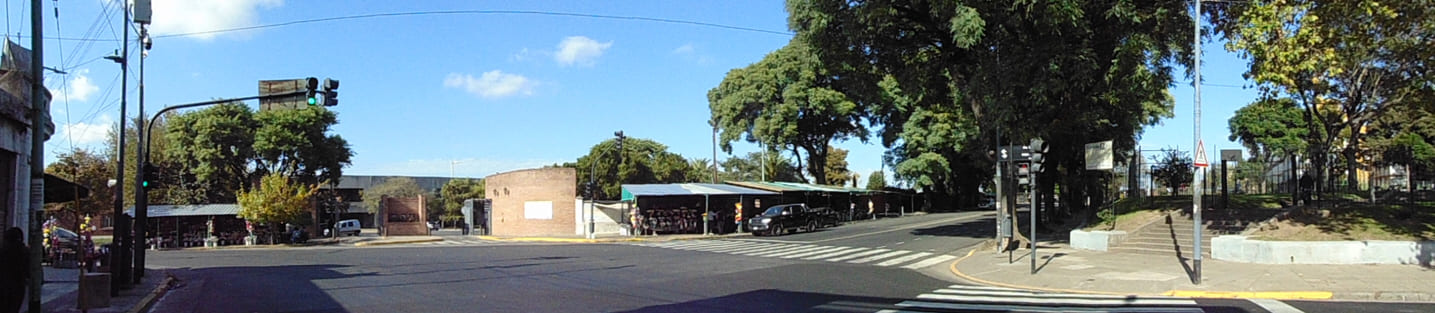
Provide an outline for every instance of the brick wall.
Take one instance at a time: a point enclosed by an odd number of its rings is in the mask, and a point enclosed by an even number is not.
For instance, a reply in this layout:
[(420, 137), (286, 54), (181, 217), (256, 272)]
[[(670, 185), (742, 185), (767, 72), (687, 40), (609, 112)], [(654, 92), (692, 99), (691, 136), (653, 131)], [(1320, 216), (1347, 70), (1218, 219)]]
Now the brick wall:
[[(493, 235), (502, 236), (572, 236), (575, 225), (576, 170), (572, 168), (540, 168), (500, 173), (485, 178), (487, 198), (492, 199), (492, 215)], [(546, 218), (537, 218), (532, 215), (542, 215), (551, 204), (551, 215)]]
[(386, 197), (382, 199), (383, 203), (385, 223), (385, 236), (399, 236), (430, 235), (426, 222), (428, 219), (426, 215), (425, 204), (426, 199), (420, 196), (413, 198), (404, 198)]

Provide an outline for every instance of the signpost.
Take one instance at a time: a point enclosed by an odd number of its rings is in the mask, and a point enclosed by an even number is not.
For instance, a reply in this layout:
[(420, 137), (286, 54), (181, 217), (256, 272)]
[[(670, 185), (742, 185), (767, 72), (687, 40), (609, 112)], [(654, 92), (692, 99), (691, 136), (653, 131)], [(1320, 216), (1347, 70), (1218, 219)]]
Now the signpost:
[(1221, 178), (1222, 200), (1222, 209), (1229, 209), (1229, 189), (1227, 183), (1228, 179), (1227, 162), (1241, 162), (1242, 156), (1242, 150), (1238, 149), (1225, 149), (1220, 150), (1221, 160)]

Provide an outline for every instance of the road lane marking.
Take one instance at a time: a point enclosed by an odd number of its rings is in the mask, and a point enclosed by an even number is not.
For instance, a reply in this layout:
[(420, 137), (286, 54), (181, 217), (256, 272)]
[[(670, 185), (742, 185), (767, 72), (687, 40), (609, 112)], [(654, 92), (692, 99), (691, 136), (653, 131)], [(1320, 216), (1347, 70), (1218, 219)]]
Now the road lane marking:
[(904, 263), (924, 257), (928, 256), (933, 254), (926, 252), (920, 252), (911, 254), (897, 258), (888, 260), (874, 265), (881, 267), (885, 267), (899, 264)]
[(820, 249), (825, 248), (825, 246), (804, 246), (794, 249), (764, 253), (753, 255), (760, 257), (776, 257), (796, 253), (800, 253)]
[(809, 256), (819, 254), (831, 252), (839, 250), (850, 249), (847, 247), (839, 247), (827, 247), (826, 249), (822, 249), (818, 250), (784, 256), (781, 258), (789, 259)]
[(833, 258), (825, 259), (825, 261), (837, 262), (845, 260), (859, 257), (868, 255), (890, 251), (891, 250), (885, 249), (876, 249), (872, 250)]
[(1273, 299), (1246, 299), (1249, 301), (1272, 313), (1303, 313), (1304, 311), (1300, 310), (1281, 301)]
[[(1093, 312), (1136, 313), (1204, 313), (1203, 309), (1196, 307), (1061, 307), (991, 304), (948, 303), (942, 302), (916, 301), (903, 301), (896, 306), (927, 309), (973, 311), (1012, 312), (1039, 312), (1043, 313), (1052, 312)], [(895, 312), (911, 312), (909, 311), (891, 311)]]
[[(1146, 305), (1163, 305), (1167, 306), (1184, 305), (1196, 305), (1195, 300), (1185, 299), (1151, 299), (1139, 298), (1129, 299), (1125, 298), (1105, 299), (1059, 298), (1046, 298), (1053, 295), (1035, 295), (1022, 297), (1018, 296), (992, 296), (945, 294), (923, 294), (916, 298), (923, 300), (937, 300), (959, 302), (1011, 303), (1018, 302), (1025, 304), (1063, 305), (1085, 305), (1089, 306), (1102, 305), (1123, 306)], [(1058, 295), (1064, 297), (1066, 295)]]
[(774, 245), (767, 247), (739, 252), (734, 254), (751, 256), (753, 255), (786, 249), (797, 247), (805, 246), (806, 245), (792, 244), (774, 244)]
[(823, 254), (806, 257), (802, 258), (804, 260), (812, 260), (821, 259), (838, 256), (840, 255), (857, 252), (870, 249), (863, 247), (853, 247), (855, 248), (850, 248)]
[(956, 258), (955, 256), (947, 255), (938, 255), (938, 256), (926, 259), (920, 262), (915, 263), (904, 266), (901, 268), (912, 269), (919, 269), (924, 268), (948, 261)]
[(898, 250), (878, 255), (850, 261), (847, 262), (854, 263), (858, 264), (870, 262), (895, 256), (905, 254), (911, 251)]

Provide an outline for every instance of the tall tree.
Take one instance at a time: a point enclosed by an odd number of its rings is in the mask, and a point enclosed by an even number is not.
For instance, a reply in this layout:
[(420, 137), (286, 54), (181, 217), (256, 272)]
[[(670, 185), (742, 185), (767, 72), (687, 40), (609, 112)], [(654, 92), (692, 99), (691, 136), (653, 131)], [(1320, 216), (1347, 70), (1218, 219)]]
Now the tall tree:
[[(154, 132), (149, 136), (152, 142), (147, 146), (152, 150), (149, 154), (151, 163), (161, 168), (160, 187), (152, 188), (148, 191), (149, 203), (154, 204), (184, 204), (195, 203), (185, 196), (188, 192), (187, 187), (174, 183), (179, 177), (175, 175), (177, 166), (175, 161), (168, 152), (170, 148), (169, 142), (165, 139), (168, 132), (168, 119), (175, 115), (171, 113), (156, 121), (150, 121), (146, 123), (146, 130)], [(142, 145), (138, 137), (138, 127), (140, 117), (134, 117), (123, 131), (126, 140), (125, 163), (124, 174), (126, 178), (124, 186), (121, 186), (125, 206), (133, 205), (135, 192), (134, 187), (134, 179), (137, 175), (139, 150)], [(117, 161), (119, 156), (114, 152), (112, 147), (118, 147), (119, 138), (118, 123), (117, 121), (107, 135), (107, 148), (111, 150), (105, 154), (112, 165)], [(148, 127), (150, 122), (154, 123), (154, 127)]]
[[(426, 202), (433, 203), (439, 202), (432, 200), (433, 195), (418, 185), (413, 179), (406, 177), (394, 177), (386, 180), (362, 192), (361, 196), (364, 204), (370, 213), (375, 213), (379, 210), (380, 201), (383, 196), (394, 197), (413, 197), (422, 196), (429, 198)], [(431, 208), (426, 208), (432, 213), (442, 213), (436, 212)]]
[(1304, 112), (1304, 118), (1315, 130), (1311, 139), (1311, 155), (1315, 168), (1332, 168), (1329, 153), (1339, 153), (1345, 161), (1346, 178), (1348, 186), (1357, 186), (1357, 154), (1364, 139), (1363, 129), (1377, 117), (1398, 106), (1424, 106), (1435, 91), (1435, 70), (1429, 64), (1435, 63), (1435, 52), (1428, 45), (1435, 36), (1435, 7), (1423, 1), (1338, 1), (1290, 0), (1286, 1), (1256, 1), (1239, 4), (1217, 4), (1209, 13), (1217, 24), (1216, 30), (1228, 41), (1227, 48), (1250, 60), (1246, 76), (1254, 80), (1266, 95), (1290, 97)]
[(1407, 107), (1392, 110), (1391, 114), (1386, 114), (1379, 117), (1370, 125), (1367, 135), (1372, 138), (1364, 154), (1371, 157), (1374, 165), (1398, 165), (1405, 168), (1406, 184), (1404, 189), (1413, 194), (1418, 173), (1428, 172), (1435, 167), (1435, 144), (1430, 143), (1435, 139), (1435, 114), (1416, 108)]
[(1184, 152), (1173, 149), (1166, 149), (1164, 155), (1158, 156), (1153, 156), (1153, 161), (1155, 165), (1152, 170), (1151, 175), (1152, 179), (1171, 189), (1173, 195), (1178, 193), (1192, 181), (1194, 174), (1192, 159)]
[(309, 107), (301, 109), (261, 111), (254, 116), (259, 123), (254, 135), (254, 151), (257, 157), (255, 162), (258, 173), (281, 173), (295, 178), (302, 182), (315, 183), (326, 181), (337, 181), (342, 175), (342, 168), (352, 163), (351, 159), (354, 154), (346, 140), (336, 134), (328, 134), (332, 127), (338, 123), (337, 114), (322, 107)]
[(1273, 156), (1294, 154), (1304, 151), (1307, 146), (1307, 139), (1310, 133), (1301, 111), (1290, 98), (1266, 99), (1258, 100), (1240, 109), (1228, 120), (1229, 140), (1238, 141), (1253, 153), (1254, 159), (1264, 162), (1269, 162)]
[(259, 128), (259, 124), (250, 108), (242, 103), (226, 103), (199, 110), (177, 115), (169, 119), (165, 140), (175, 148), (165, 151), (178, 167), (174, 169), (186, 178), (177, 183), (183, 187), (197, 191), (204, 196), (194, 201), (200, 203), (226, 203), (232, 201), (238, 192), (250, 188), (255, 180), (253, 162), (256, 157), (254, 130)]
[(882, 190), (887, 187), (884, 171), (878, 170), (870, 174), (868, 180), (866, 188), (869, 190)]
[(450, 222), (462, 219), (462, 208), (464, 200), (473, 199), (481, 199), (485, 198), (485, 185), (483, 180), (469, 179), (454, 179), (449, 181), (440, 188), (440, 195), (443, 205), (443, 212), (439, 218), (445, 221)]
[(89, 196), (75, 201), (71, 207), (80, 216), (99, 216), (111, 211), (114, 197), (113, 188), (108, 187), (108, 181), (114, 178), (114, 167), (104, 156), (82, 148), (76, 148), (60, 154), (55, 162), (51, 163), (45, 170), (46, 173), (72, 182), (89, 190)]
[(743, 157), (731, 157), (720, 164), (735, 180), (750, 181), (757, 181), (761, 180), (785, 182), (802, 182), (801, 169), (795, 164), (775, 151), (771, 151), (767, 153), (751, 152)]
[(786, 147), (796, 154), (805, 153), (807, 173), (819, 184), (826, 184), (829, 177), (826, 173), (828, 148), (832, 141), (855, 138), (866, 141), (869, 132), (862, 122), (866, 111), (842, 92), (847, 82), (819, 60), (814, 52), (801, 42), (793, 41), (786, 46), (769, 54), (762, 60), (747, 67), (730, 71), (721, 83), (707, 94), (713, 119), (721, 130), (719, 142), (724, 151), (731, 152), (731, 142), (742, 138), (749, 142)]
[(578, 174), (576, 185), (581, 194), (584, 189), (584, 185), (592, 179), (598, 184), (597, 197), (601, 199), (617, 199), (620, 195), (620, 184), (682, 183), (705, 180), (708, 176), (688, 177), (692, 173), (689, 161), (676, 153), (669, 152), (667, 146), (648, 139), (629, 137), (624, 142), (621, 160), (622, 164), (618, 167), (619, 155), (615, 139), (604, 140), (591, 148), (589, 154), (581, 157), (573, 163), (567, 163), (560, 166), (575, 168)]
[(1062, 192), (1063, 208), (1081, 208), (1089, 186), (1102, 186), (1083, 171), (1082, 143), (1115, 139), (1118, 154), (1129, 155), (1142, 128), (1170, 115), (1174, 104), (1167, 90), (1174, 82), (1172, 71), (1175, 64), (1191, 64), (1189, 41), (1194, 28), (1185, 1), (1165, 1), (1141, 5), (1128, 1), (980, 1), (938, 2), (905, 0), (861, 1), (788, 0), (789, 26), (797, 32), (798, 40), (813, 46), (823, 63), (842, 72), (838, 76), (864, 81), (853, 85), (874, 87), (845, 89), (850, 97), (863, 100), (874, 124), (878, 124), (897, 178), (929, 191), (929, 203), (950, 206), (949, 196), (964, 204), (977, 204), (979, 185), (994, 173), (986, 151), (994, 149), (998, 131), (1005, 144), (1040, 137), (1051, 143), (1050, 164), (1041, 175), (1060, 179), (1043, 179), (1042, 190)]
[(824, 170), (827, 176), (826, 183), (841, 186), (845, 185), (850, 181), (855, 181), (853, 174), (848, 168), (847, 156), (849, 151), (844, 149), (829, 146), (826, 154), (827, 158), (825, 163), (826, 169)]

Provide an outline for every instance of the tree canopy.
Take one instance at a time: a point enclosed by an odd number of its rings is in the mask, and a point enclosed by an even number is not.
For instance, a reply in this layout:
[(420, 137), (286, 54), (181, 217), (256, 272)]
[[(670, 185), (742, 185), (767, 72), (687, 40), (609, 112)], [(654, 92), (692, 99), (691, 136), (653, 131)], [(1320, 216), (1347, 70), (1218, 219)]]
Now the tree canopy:
[[(575, 168), (578, 174), (576, 185), (580, 193), (584, 190), (584, 185), (592, 179), (598, 184), (597, 199), (617, 199), (620, 193), (621, 184), (645, 184), (701, 182), (710, 180), (710, 175), (698, 170), (692, 169), (693, 164), (680, 155), (668, 151), (668, 147), (650, 139), (628, 137), (624, 142), (623, 151), (617, 151), (616, 139), (607, 139), (593, 146), (588, 154), (581, 157), (573, 163), (567, 163), (559, 166)], [(692, 174), (698, 174), (697, 178), (688, 176)], [(620, 160), (620, 152), (622, 165), (617, 165)]]
[(369, 213), (377, 213), (382, 196), (395, 197), (402, 197), (406, 198), (413, 197), (422, 196), (430, 198), (429, 203), (437, 203), (437, 201), (432, 201), (432, 195), (417, 184), (413, 179), (406, 177), (393, 177), (363, 191), (361, 196), (366, 207)]
[(307, 216), (309, 204), (309, 197), (313, 195), (317, 189), (314, 185), (299, 183), (276, 173), (263, 176), (258, 187), (251, 190), (239, 191), (237, 201), (240, 207), (238, 214), (243, 219), (257, 223), (265, 224), (270, 223), (297, 223)]
[(342, 136), (327, 133), (338, 122), (336, 113), (320, 107), (255, 112), (241, 103), (225, 103), (199, 110), (182, 113), (168, 118), (164, 141), (175, 149), (166, 149), (165, 154), (171, 161), (164, 166), (166, 172), (176, 173), (181, 177), (175, 185), (194, 191), (190, 202), (224, 203), (232, 200), (237, 191), (250, 188), (261, 177), (274, 172), (306, 184), (317, 184), (327, 181), (337, 181), (342, 175), (342, 168), (350, 163), (353, 152)]
[(79, 186), (89, 189), (89, 196), (78, 200), (71, 206), (74, 211), (82, 216), (87, 215), (102, 215), (113, 210), (114, 190), (108, 186), (108, 181), (114, 178), (114, 165), (110, 164), (105, 156), (97, 154), (92, 151), (81, 148), (75, 148), (69, 151), (61, 153), (56, 160), (45, 169), (46, 173), (65, 179)]
[(452, 221), (461, 219), (462, 215), (462, 207), (465, 200), (472, 199), (480, 199), (485, 198), (485, 185), (483, 180), (473, 179), (452, 179), (442, 186), (440, 190), (440, 195), (443, 205), (443, 213), (439, 218), (445, 221)]
[(871, 173), (869, 176), (866, 188), (869, 190), (882, 190), (887, 187), (884, 172), (880, 170)]

